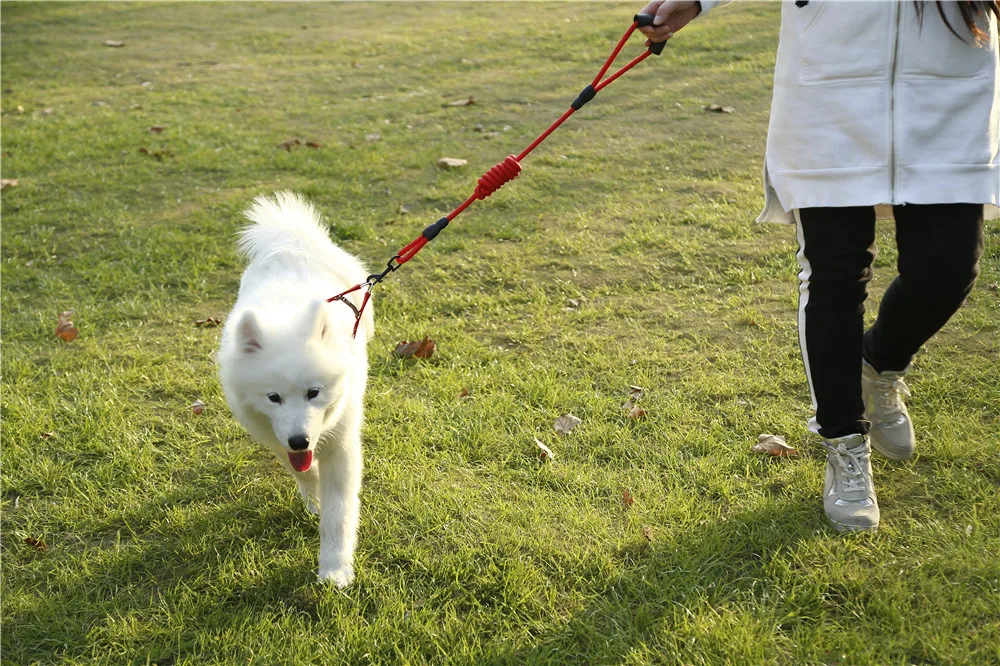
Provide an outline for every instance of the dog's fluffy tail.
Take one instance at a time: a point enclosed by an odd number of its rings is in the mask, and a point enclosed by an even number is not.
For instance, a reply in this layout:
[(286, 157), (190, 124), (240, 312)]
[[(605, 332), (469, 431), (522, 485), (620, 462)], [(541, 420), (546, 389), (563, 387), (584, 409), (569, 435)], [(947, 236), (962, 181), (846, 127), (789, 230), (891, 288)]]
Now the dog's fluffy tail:
[(257, 197), (245, 212), (246, 218), (253, 222), (239, 233), (238, 247), (251, 263), (281, 254), (313, 255), (332, 247), (327, 228), (313, 205), (297, 194), (285, 191), (276, 193), (271, 197), (263, 195)]

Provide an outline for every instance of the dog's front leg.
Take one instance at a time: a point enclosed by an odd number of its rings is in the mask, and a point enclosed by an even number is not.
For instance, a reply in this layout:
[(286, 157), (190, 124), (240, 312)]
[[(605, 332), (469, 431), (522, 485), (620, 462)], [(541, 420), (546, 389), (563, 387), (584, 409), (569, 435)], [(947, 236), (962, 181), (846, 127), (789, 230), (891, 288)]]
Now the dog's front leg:
[(360, 435), (361, 421), (359, 412), (356, 418), (350, 418), (340, 427), (338, 440), (328, 442), (319, 463), (320, 509), (320, 533), (319, 578), (322, 582), (330, 581), (342, 589), (354, 581), (353, 557), (356, 543), (356, 535), (359, 519), (359, 496), (362, 472), (362, 460)]

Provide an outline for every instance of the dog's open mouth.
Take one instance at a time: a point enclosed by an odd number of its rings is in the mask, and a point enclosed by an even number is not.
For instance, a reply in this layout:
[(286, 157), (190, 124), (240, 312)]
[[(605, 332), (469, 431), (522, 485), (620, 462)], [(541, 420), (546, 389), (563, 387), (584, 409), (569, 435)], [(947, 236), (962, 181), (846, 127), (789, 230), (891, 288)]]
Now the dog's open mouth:
[(313, 455), (311, 450), (305, 450), (307, 451), (288, 452), (288, 458), (290, 463), (295, 470), (299, 472), (305, 472), (311, 467)]

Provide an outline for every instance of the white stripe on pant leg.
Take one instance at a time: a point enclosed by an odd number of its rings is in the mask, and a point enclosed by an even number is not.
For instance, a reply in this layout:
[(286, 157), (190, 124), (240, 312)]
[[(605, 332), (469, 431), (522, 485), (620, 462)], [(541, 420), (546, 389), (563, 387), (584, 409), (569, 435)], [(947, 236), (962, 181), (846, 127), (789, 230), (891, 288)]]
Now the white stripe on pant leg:
[(807, 350), (806, 337), (806, 317), (805, 310), (809, 300), (809, 288), (812, 270), (811, 265), (805, 254), (805, 242), (803, 230), (798, 208), (793, 213), (796, 224), (797, 237), (799, 245), (799, 250), (796, 255), (801, 268), (798, 277), (800, 281), (799, 291), (798, 320), (798, 332), (800, 348), (812, 401), (812, 406), (814, 414), (808, 423), (809, 430), (818, 434), (820, 427), (815, 416), (817, 405), (816, 397)]

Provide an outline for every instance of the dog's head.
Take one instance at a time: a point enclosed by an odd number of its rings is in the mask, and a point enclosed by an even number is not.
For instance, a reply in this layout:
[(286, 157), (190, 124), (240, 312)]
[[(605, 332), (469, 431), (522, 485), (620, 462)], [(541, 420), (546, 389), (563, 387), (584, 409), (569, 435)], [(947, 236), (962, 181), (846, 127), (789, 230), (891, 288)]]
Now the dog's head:
[(252, 310), (245, 310), (237, 322), (234, 332), (237, 355), (234, 379), (242, 395), (244, 406), (263, 417), (270, 423), (275, 438), (287, 450), (290, 463), (300, 472), (310, 468), (313, 451), (322, 433), (338, 421), (345, 409), (347, 396), (357, 378), (357, 347), (352, 338), (350, 327), (330, 316), (327, 303), (316, 300), (297, 312), (286, 313), (279, 321), (266, 320)]

